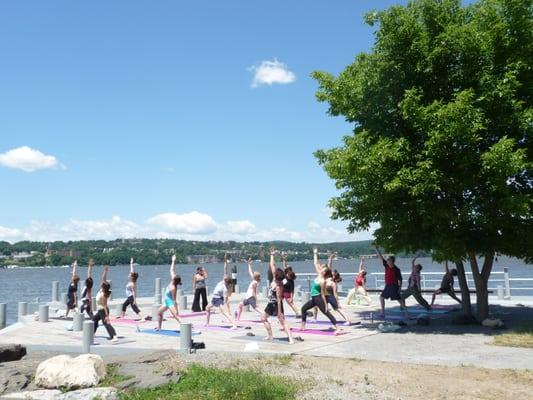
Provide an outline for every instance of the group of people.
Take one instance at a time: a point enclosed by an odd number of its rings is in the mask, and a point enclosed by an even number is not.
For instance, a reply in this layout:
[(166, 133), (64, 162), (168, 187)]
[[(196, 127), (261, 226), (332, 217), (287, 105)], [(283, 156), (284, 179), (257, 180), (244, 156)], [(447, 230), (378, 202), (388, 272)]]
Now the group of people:
[[(198, 267), (193, 277), (192, 284), (194, 295), (192, 312), (206, 311), (206, 326), (209, 326), (213, 309), (217, 308), (231, 325), (231, 329), (237, 329), (244, 307), (249, 307), (259, 314), (267, 334), (266, 340), (273, 340), (272, 324), (269, 318), (276, 317), (281, 330), (285, 332), (290, 343), (295, 342), (285, 316), (284, 301), (294, 312), (296, 318), (301, 319), (300, 331), (305, 331), (309, 314), (316, 319), (319, 311), (329, 319), (336, 335), (341, 332), (339, 325), (331, 311), (338, 313), (349, 326), (352, 322), (340, 305), (338, 294), (338, 286), (342, 279), (339, 272), (333, 268), (334, 252), (330, 256), (327, 263), (320, 263), (318, 250), (315, 246), (313, 250), (313, 263), (317, 274), (310, 287), (310, 298), (299, 310), (294, 303), (296, 273), (287, 261), (287, 254), (279, 252), (284, 268), (277, 267), (275, 259), (277, 252), (272, 248), (270, 252), (270, 261), (268, 271), (267, 302), (265, 309), (259, 308), (258, 289), (261, 279), (261, 273), (252, 269), (253, 261), (249, 258), (247, 262), (250, 282), (243, 300), (239, 303), (233, 317), (230, 308), (230, 300), (236, 280), (235, 273), (228, 275), (227, 255), (224, 256), (224, 277), (214, 288), (209, 303), (207, 297), (207, 271), (202, 267)], [(431, 310), (437, 295), (445, 293), (460, 303), (461, 301), (454, 293), (453, 284), (457, 271), (449, 268), (445, 262), (445, 273), (440, 288), (433, 293), (431, 305), (422, 297), (420, 283), (422, 266), (413, 259), (407, 288), (402, 291), (402, 278), (401, 271), (395, 264), (394, 256), (384, 258), (380, 251), (375, 249), (385, 268), (385, 286), (380, 296), (381, 311), (385, 315), (385, 299), (398, 301), (402, 309), (406, 309), (405, 300), (412, 295), (426, 310)], [(79, 310), (93, 320), (95, 333), (100, 322), (105, 326), (111, 340), (117, 340), (117, 334), (111, 323), (108, 301), (111, 295), (111, 286), (107, 278), (109, 266), (104, 266), (99, 288), (93, 305), (92, 291), (94, 283), (92, 273), (94, 263), (90, 259), (87, 270), (87, 275), (81, 295)], [(160, 330), (167, 310), (177, 322), (181, 323), (177, 299), (178, 288), (182, 283), (181, 278), (176, 272), (176, 256), (172, 255), (170, 269), (170, 279), (164, 294), (162, 304), (158, 311), (158, 318), (156, 330)], [(126, 298), (122, 305), (121, 318), (125, 316), (128, 306), (136, 315), (136, 319), (141, 320), (141, 311), (137, 304), (137, 282), (139, 275), (134, 269), (134, 260), (131, 258), (126, 291)], [(357, 295), (369, 305), (373, 304), (366, 288), (367, 270), (361, 258), (354, 288), (348, 293), (347, 302), (348, 306)], [(80, 279), (77, 269), (77, 262), (74, 262), (67, 297), (67, 318), (70, 311), (78, 308), (78, 286)]]

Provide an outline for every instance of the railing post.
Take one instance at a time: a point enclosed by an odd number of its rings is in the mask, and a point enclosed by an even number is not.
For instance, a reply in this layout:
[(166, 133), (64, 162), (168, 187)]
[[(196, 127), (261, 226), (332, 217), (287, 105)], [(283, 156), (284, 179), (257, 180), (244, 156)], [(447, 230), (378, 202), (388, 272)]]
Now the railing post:
[(509, 277), (510, 279), (508, 267), (504, 267), (504, 286), (505, 290), (504, 297), (506, 299), (510, 299), (511, 297), (510, 286), (510, 282)]
[(180, 351), (188, 353), (191, 349), (192, 333), (192, 327), (191, 323), (181, 323), (180, 326)]
[(155, 289), (154, 302), (157, 304), (161, 304), (162, 300), (161, 287), (161, 279), (162, 278), (159, 277), (155, 278)]
[(52, 296), (51, 301), (54, 302), (58, 302), (59, 300), (59, 281), (53, 281), (52, 284)]
[(83, 353), (90, 353), (94, 340), (94, 322), (92, 321), (85, 321), (83, 324)]
[(7, 304), (5, 303), (0, 303), (0, 329), (2, 329), (6, 327), (7, 323)]

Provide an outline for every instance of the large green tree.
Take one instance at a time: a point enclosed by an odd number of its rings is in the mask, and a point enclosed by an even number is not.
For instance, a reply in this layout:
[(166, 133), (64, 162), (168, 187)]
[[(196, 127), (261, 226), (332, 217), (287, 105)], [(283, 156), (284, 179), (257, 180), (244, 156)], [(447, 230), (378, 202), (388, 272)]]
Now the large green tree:
[[(349, 221), (349, 231), (366, 229), (373, 223), (380, 223), (375, 235), (377, 243), (392, 251), (432, 250), (437, 259), (455, 261), (462, 272), (464, 260), (470, 263), (477, 294), (477, 318), (484, 319), (488, 314), (487, 284), (495, 257), (499, 253), (531, 260), (533, 253), (533, 118), (532, 99), (533, 77), (533, 25), (531, 0), (485, 0), (463, 7), (459, 0), (421, 0), (366, 15), (366, 22), (375, 28), (375, 44), (370, 52), (357, 55), (355, 61), (336, 77), (324, 72), (315, 72), (314, 77), (319, 81), (318, 100), (329, 103), (329, 114), (343, 117), (354, 126), (353, 134), (345, 137), (343, 147), (317, 152), (316, 156), (341, 193), (330, 201), (334, 218)], [(465, 312), (471, 312), (464, 272), (459, 280), (465, 296)]]

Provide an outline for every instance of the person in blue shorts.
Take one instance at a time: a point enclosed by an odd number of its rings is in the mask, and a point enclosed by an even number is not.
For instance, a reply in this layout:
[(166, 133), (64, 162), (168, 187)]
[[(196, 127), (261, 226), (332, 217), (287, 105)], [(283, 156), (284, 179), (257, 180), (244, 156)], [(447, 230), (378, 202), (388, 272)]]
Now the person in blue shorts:
[(176, 299), (177, 288), (181, 285), (181, 277), (176, 274), (175, 265), (176, 257), (174, 254), (172, 258), (170, 270), (170, 282), (166, 289), (163, 301), (163, 305), (159, 308), (158, 313), (158, 326), (155, 330), (161, 330), (164, 312), (165, 313), (168, 309), (175, 320), (179, 323), (181, 323), (179, 316), (179, 311)]
[(218, 283), (213, 291), (211, 302), (206, 309), (206, 322), (205, 326), (209, 328), (211, 312), (214, 307), (218, 308), (224, 316), (232, 325), (232, 329), (236, 329), (237, 327), (231, 316), (229, 308), (229, 296), (231, 295), (232, 285), (232, 280), (231, 276), (225, 275), (223, 280)]

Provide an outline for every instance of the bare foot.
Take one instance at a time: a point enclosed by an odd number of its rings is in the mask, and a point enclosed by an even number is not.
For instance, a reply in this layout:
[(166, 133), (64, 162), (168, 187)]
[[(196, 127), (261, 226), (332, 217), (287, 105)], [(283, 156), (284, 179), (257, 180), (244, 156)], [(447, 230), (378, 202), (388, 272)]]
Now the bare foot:
[(334, 333), (335, 336), (340, 335), (344, 332), (343, 331), (339, 329), (336, 329)]
[(273, 337), (267, 337), (262, 340), (269, 341), (273, 341)]

